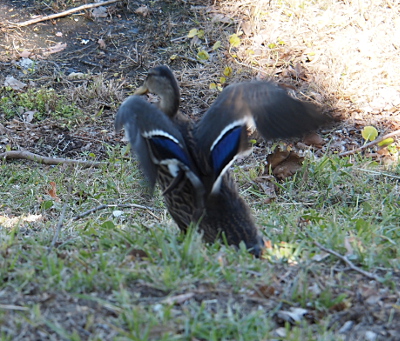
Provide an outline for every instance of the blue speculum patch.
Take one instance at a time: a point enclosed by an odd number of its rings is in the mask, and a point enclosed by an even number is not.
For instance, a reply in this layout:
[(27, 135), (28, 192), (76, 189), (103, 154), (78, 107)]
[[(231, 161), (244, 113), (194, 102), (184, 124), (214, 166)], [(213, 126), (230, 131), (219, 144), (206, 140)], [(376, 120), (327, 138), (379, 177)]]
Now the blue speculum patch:
[(163, 136), (154, 136), (150, 139), (148, 139), (154, 156), (159, 160), (162, 161), (162, 160), (175, 159), (181, 162), (189, 167), (191, 163), (188, 156), (179, 144), (175, 142), (167, 137)]
[(239, 147), (241, 135), (243, 127), (241, 126), (237, 126), (226, 132), (224, 136), (218, 142), (214, 147), (211, 153), (211, 159), (214, 172), (218, 176), (224, 168), (236, 155)]

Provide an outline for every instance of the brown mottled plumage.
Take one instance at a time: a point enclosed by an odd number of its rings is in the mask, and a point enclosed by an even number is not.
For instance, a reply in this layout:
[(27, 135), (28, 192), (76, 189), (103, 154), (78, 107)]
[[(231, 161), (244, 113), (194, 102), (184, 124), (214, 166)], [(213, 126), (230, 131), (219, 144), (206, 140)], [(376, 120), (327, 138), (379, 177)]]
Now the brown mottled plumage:
[[(150, 70), (143, 86), (122, 104), (117, 114), (115, 124), (117, 131), (125, 126), (133, 151), (137, 154), (143, 170), (153, 189), (156, 180), (161, 186), (166, 204), (169, 212), (182, 231), (186, 231), (190, 223), (197, 223), (205, 241), (212, 242), (223, 234), (229, 244), (236, 245), (243, 241), (250, 252), (259, 258), (264, 246), (264, 242), (258, 231), (248, 206), (239, 195), (235, 184), (228, 170), (234, 160), (249, 149), (247, 133), (249, 127), (254, 125), (265, 139), (295, 136), (317, 128), (327, 120), (313, 105), (299, 101), (291, 97), (282, 89), (270, 82), (253, 81), (228, 86), (220, 95), (201, 120), (195, 124), (178, 112), (180, 94), (177, 81), (168, 67), (160, 66)], [(158, 108), (142, 99), (139, 95), (149, 91), (160, 96)]]

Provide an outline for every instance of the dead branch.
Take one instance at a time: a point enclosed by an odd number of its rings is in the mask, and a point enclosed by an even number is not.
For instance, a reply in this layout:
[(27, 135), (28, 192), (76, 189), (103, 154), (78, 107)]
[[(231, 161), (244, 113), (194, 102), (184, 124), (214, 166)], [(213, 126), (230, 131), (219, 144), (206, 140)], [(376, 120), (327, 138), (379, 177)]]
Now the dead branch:
[(322, 246), (319, 242), (315, 241), (314, 242), (315, 245), (322, 250), (335, 256), (341, 260), (345, 263), (353, 270), (360, 273), (368, 278), (375, 280), (379, 282), (382, 281), (380, 277), (376, 275), (366, 271), (360, 268), (355, 265), (345, 256), (343, 256), (335, 251)]
[(51, 243), (48, 249), (48, 254), (49, 254), (56, 243), (58, 239), (59, 234), (63, 225), (63, 221), (65, 216), (65, 212), (66, 210), (67, 204), (65, 203), (62, 210), (59, 220), (57, 224), (56, 230)]
[(204, 61), (195, 59), (196, 58), (193, 58), (179, 54), (180, 55), (176, 55), (177, 58), (181, 58), (182, 59), (187, 60), (194, 63), (200, 63), (204, 64)]
[(22, 27), (26, 26), (40, 22), (62, 17), (69, 15), (76, 12), (101, 6), (110, 4), (121, 1), (122, 0), (110, 0), (106, 1), (97, 3), (87, 4), (74, 8), (59, 13), (51, 14), (53, 15), (41, 16), (24, 22), (16, 23), (8, 23), (8, 27), (12, 28), (13, 27)]
[(82, 218), (92, 213), (102, 209), (114, 207), (115, 208), (135, 208), (147, 210), (151, 211), (155, 209), (154, 208), (146, 206), (135, 204), (103, 204), (84, 212), (81, 214), (72, 218), (73, 220), (77, 220)]
[(22, 306), (11, 305), (7, 304), (0, 304), (0, 309), (5, 310), (11, 310), (22, 311), (26, 311), (30, 310), (30, 308)]
[(400, 130), (397, 130), (393, 132), (385, 135), (375, 140), (360, 147), (353, 150), (340, 153), (340, 154), (337, 155), (341, 157), (343, 156), (352, 155), (358, 152), (377, 144), (384, 140), (388, 138), (393, 137), (400, 134)]
[(65, 164), (68, 165), (80, 165), (84, 167), (101, 167), (107, 164), (104, 162), (85, 161), (81, 160), (76, 160), (61, 158), (56, 158), (46, 157), (26, 151), (7, 151), (9, 152), (0, 153), (0, 160), (3, 159), (7, 160), (8, 159), (24, 159), (44, 164), (51, 165)]

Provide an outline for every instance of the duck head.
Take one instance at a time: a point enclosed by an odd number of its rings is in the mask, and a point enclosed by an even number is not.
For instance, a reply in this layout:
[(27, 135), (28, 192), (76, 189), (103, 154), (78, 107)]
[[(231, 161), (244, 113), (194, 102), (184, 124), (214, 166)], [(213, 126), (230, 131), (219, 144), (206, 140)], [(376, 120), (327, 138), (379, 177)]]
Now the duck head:
[(145, 80), (143, 85), (137, 89), (134, 93), (134, 95), (141, 95), (145, 94), (149, 92), (155, 94), (156, 94), (160, 97), (160, 101), (158, 105), (159, 109), (172, 119), (178, 111), (179, 106), (180, 102), (180, 93), (178, 84), (176, 79), (170, 69), (166, 66), (159, 66), (149, 70), (148, 74)]

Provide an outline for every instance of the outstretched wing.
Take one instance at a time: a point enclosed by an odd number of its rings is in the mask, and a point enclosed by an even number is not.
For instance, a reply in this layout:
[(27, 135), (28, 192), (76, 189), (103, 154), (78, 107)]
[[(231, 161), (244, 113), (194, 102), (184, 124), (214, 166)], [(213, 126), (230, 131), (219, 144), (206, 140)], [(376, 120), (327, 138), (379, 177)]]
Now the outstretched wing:
[(196, 187), (201, 185), (181, 134), (168, 117), (161, 111), (153, 105), (138, 96), (131, 96), (123, 102), (115, 118), (115, 127), (118, 132), (124, 126), (130, 142), (132, 149), (137, 155), (144, 173), (153, 189), (157, 178), (159, 164), (167, 166), (172, 178), (180, 176), (183, 171), (187, 177)]
[(217, 191), (219, 180), (237, 156), (249, 150), (246, 129), (256, 127), (258, 131), (265, 139), (294, 137), (316, 129), (328, 121), (328, 117), (321, 114), (316, 106), (293, 98), (285, 90), (270, 82), (254, 81), (231, 85), (225, 89), (209, 109), (195, 128), (194, 135), (200, 149), (209, 155), (209, 161), (214, 171), (215, 181), (212, 192)]

